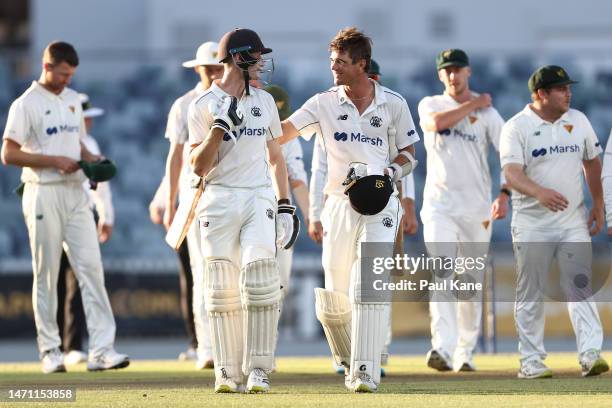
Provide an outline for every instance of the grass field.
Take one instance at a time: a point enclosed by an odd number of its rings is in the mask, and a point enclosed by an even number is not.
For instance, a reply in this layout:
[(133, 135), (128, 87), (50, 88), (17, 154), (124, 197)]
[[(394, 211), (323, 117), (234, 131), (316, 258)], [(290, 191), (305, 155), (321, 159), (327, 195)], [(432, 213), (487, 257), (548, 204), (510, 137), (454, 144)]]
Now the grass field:
[[(134, 361), (128, 369), (110, 372), (88, 373), (82, 365), (63, 374), (42, 375), (38, 364), (0, 364), (0, 389), (39, 386), (72, 386), (76, 388), (77, 402), (61, 403), (36, 403), (35, 406), (70, 407), (240, 407), (354, 407), (462, 407), (466, 406), (483, 408), (498, 406), (535, 407), (612, 407), (612, 374), (607, 373), (599, 377), (581, 378), (575, 354), (554, 353), (546, 361), (555, 374), (553, 379), (527, 381), (515, 379), (519, 361), (516, 355), (477, 356), (475, 360), (479, 371), (475, 373), (437, 373), (425, 367), (423, 356), (392, 356), (384, 379), (378, 393), (369, 395), (349, 393), (343, 386), (343, 377), (332, 372), (329, 358), (278, 358), (278, 371), (271, 376), (272, 392), (265, 395), (245, 395), (213, 394), (213, 370), (195, 371), (192, 364), (172, 361)], [(12, 403), (0, 402), (0, 406), (24, 407), (24, 402)]]

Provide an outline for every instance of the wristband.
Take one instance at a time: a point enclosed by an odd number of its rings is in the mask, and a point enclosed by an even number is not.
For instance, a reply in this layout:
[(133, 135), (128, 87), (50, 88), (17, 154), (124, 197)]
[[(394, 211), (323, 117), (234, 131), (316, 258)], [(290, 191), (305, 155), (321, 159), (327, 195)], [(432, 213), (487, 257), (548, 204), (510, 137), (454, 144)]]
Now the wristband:
[(511, 197), (511, 191), (509, 189), (505, 188), (501, 188), (500, 191), (500, 193), (504, 193), (505, 194), (509, 197)]
[(279, 199), (278, 201), (278, 205), (289, 205), (291, 204), (289, 199), (285, 198), (283, 199)]

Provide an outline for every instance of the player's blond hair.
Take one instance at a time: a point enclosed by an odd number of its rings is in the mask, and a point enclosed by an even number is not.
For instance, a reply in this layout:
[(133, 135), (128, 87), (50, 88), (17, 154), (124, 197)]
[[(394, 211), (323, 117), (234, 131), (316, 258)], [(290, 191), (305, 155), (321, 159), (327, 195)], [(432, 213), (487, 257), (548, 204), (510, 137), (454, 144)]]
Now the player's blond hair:
[(339, 31), (329, 44), (329, 51), (343, 52), (347, 52), (351, 59), (353, 64), (363, 58), (366, 62), (364, 69), (367, 73), (370, 68), (372, 41), (368, 36), (361, 32), (355, 27), (348, 27)]

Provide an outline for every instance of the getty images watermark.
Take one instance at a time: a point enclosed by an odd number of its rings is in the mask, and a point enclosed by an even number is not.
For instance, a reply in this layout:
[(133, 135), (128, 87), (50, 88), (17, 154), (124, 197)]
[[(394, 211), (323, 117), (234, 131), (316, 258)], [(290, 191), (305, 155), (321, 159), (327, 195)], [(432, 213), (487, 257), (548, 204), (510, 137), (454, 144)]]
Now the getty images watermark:
[(597, 301), (612, 301), (612, 280), (608, 279), (611, 271), (612, 248), (609, 243), (574, 242), (502, 243), (411, 243), (406, 246), (408, 253), (401, 253), (388, 243), (362, 243), (360, 247), (361, 253), (359, 278), (354, 286), (355, 295), (364, 302), (433, 302), (477, 301), (513, 302), (518, 298), (528, 301), (541, 302), (572, 302), (590, 299)]

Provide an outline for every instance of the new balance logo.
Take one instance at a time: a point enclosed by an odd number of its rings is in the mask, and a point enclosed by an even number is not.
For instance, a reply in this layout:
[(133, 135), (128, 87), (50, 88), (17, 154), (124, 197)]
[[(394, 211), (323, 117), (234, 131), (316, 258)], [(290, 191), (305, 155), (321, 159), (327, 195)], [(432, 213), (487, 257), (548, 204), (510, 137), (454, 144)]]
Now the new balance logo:
[(532, 151), (532, 155), (533, 157), (537, 157), (546, 155), (547, 151), (545, 148), (540, 148), (542, 149), (535, 149)]
[(346, 120), (348, 119), (348, 115), (346, 114), (338, 116), (337, 120), (347, 121)]
[(347, 141), (348, 137), (346, 132), (335, 132), (334, 135), (334, 139), (337, 141)]

